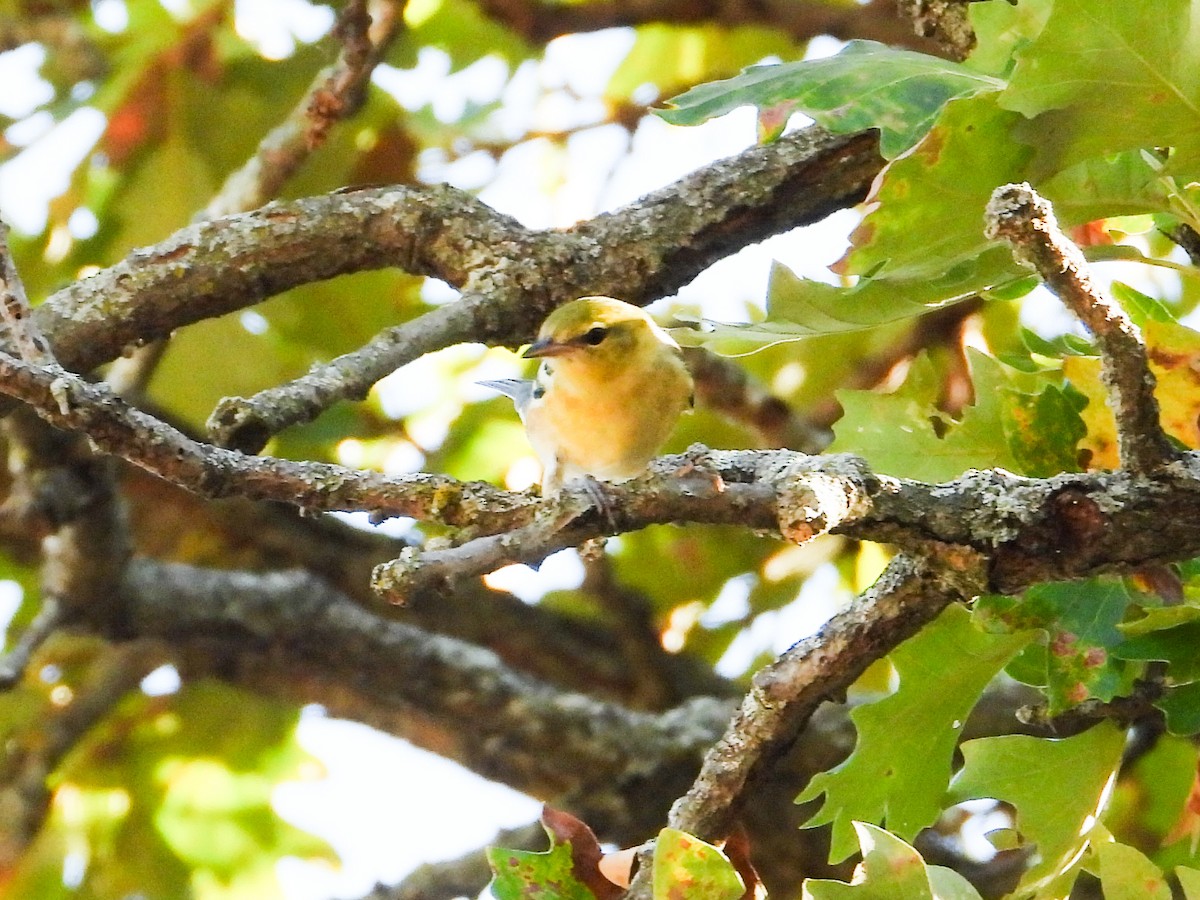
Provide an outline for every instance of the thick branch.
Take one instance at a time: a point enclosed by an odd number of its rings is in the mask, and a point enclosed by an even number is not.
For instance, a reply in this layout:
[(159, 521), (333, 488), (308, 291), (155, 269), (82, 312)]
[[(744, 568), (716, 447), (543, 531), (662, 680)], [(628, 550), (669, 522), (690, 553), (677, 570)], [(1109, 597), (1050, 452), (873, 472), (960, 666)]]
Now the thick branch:
[(167, 335), (175, 328), (238, 310), (297, 286), (355, 272), (394, 266), (461, 285), (469, 275), (463, 262), (524, 232), (519, 225), (466, 194), (448, 186), (418, 187), (397, 186), (331, 194), (284, 203), (274, 203), (253, 212), (188, 226), (153, 247), (135, 250), (120, 263), (60, 290), (34, 311), (34, 319), (50, 340), (61, 364), (79, 372), (116, 358), (127, 348)]
[[(486, 776), (566, 805), (602, 830), (626, 835), (650, 831), (669, 801), (669, 790), (680, 791), (677, 768), (691, 773), (729, 714), (728, 702), (701, 697), (660, 715), (637, 712), (580, 694), (564, 691), (510, 669), (491, 651), (375, 616), (303, 571), (260, 574), (197, 569), (189, 566), (134, 562), (123, 585), (133, 631), (187, 644), (214, 637), (219, 666), (256, 689), (301, 702), (323, 702), (332, 712), (377, 725), (458, 761)], [(640, 790), (659, 798), (657, 804), (627, 805), (625, 799)]]
[(817, 634), (793, 646), (774, 663), (756, 672), (751, 690), (723, 738), (707, 755), (701, 772), (691, 790), (671, 809), (670, 825), (709, 840), (725, 837), (749, 782), (758, 771), (790, 745), (819, 704), (850, 685), (869, 666), (933, 620), (952, 601), (970, 598), (984, 587), (978, 558), (962, 557), (957, 572), (935, 564), (900, 556), (863, 596), (828, 621)]
[(1120, 307), (1100, 290), (1093, 280), (1082, 253), (1060, 230), (1050, 204), (1025, 183), (1005, 185), (994, 192), (985, 213), (987, 237), (1010, 241), (1016, 258), (1036, 269), (1048, 286), (1095, 335), (1102, 357), (1102, 376), (1109, 393), (1116, 420), (1121, 465), (1147, 471), (1171, 461), (1176, 455), (1160, 423), (1158, 404), (1154, 394), (1155, 381), (1139, 330)]
[(715, 0), (600, 0), (583, 4), (550, 3), (545, 0), (481, 0), (480, 5), (484, 12), (536, 44), (567, 34), (659, 23), (675, 25), (709, 23), (727, 26), (764, 25), (786, 33), (799, 42), (824, 34), (842, 39), (865, 38), (893, 44), (917, 45), (912, 32), (896, 15), (894, 0), (878, 0), (859, 6), (847, 6), (815, 0), (768, 0), (752, 3), (726, 3)]
[[(158, 245), (134, 252), (125, 261), (60, 291), (34, 312), (63, 366), (76, 371), (89, 369), (184, 325), (240, 309), (296, 286), (359, 271), (395, 266), (464, 288), (469, 301), (434, 310), (429, 317), (380, 335), (364, 360), (331, 372), (333, 385), (294, 405), (299, 414), (310, 417), (340, 397), (363, 397), (375, 378), (422, 353), (469, 339), (510, 346), (529, 340), (552, 307), (586, 293), (609, 294), (641, 304), (674, 292), (719, 258), (766, 237), (813, 221), (862, 199), (882, 163), (873, 134), (836, 138), (816, 128), (716, 163), (625, 208), (563, 232), (532, 233), (465, 194), (447, 186), (378, 188), (272, 204), (254, 212), (190, 226)], [(259, 438), (298, 419), (241, 425)], [(229, 444), (246, 448), (254, 443), (230, 434)]]
[(344, 509), (370, 510), (386, 516), (443, 517), (447, 524), (467, 526), (496, 514), (519, 522), (532, 513), (536, 503), (531, 497), (505, 492), (484, 484), (463, 484), (445, 476), (419, 474), (393, 480), (377, 473), (326, 464), (254, 457), (195, 441), (173, 427), (127, 404), (101, 384), (91, 384), (58, 368), (33, 367), (0, 352), (0, 391), (29, 403), (50, 424), (85, 433), (95, 446), (207, 498), (239, 496), (249, 499), (279, 499), (310, 511)]
[[(60, 370), (41, 368), (0, 353), (0, 392), (30, 403), (43, 418), (59, 427), (86, 432), (95, 445), (205, 496), (279, 500), (307, 510), (356, 509), (428, 519), (490, 535), (528, 526), (536, 541), (526, 554), (503, 536), (426, 557), (434, 565), (454, 562), (442, 572), (455, 576), (501, 561), (538, 560), (550, 549), (655, 523), (739, 521), (801, 542), (825, 531), (894, 544), (921, 555), (964, 546), (989, 558), (989, 590), (1010, 593), (1034, 583), (1140, 568), (1150, 563), (1177, 561), (1200, 553), (1200, 455), (1189, 453), (1156, 471), (1066, 474), (1044, 479), (1023, 478), (1003, 472), (969, 472), (953, 482), (936, 485), (873, 475), (861, 460), (846, 456), (809, 457), (789, 451), (695, 451), (657, 461), (648, 475), (604, 489), (617, 518), (583, 514), (579, 496), (569, 492), (554, 503), (425, 472), (394, 478), (333, 465), (251, 457), (197, 442), (118, 399), (105, 389)], [(402, 594), (421, 562), (407, 558), (397, 569)], [(698, 476), (678, 477), (689, 468), (702, 470)], [(714, 474), (727, 488), (715, 489)]]

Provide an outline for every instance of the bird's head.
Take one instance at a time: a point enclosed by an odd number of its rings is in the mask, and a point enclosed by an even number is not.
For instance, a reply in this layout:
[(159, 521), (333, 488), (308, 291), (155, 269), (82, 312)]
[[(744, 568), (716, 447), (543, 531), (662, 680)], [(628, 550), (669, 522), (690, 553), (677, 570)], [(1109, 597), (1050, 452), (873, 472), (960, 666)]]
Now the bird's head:
[(568, 302), (554, 311), (544, 322), (537, 338), (524, 353), (524, 357), (543, 358), (554, 357), (569, 365), (585, 365), (589, 368), (627, 364), (641, 356), (661, 352), (664, 346), (677, 349), (677, 343), (641, 309), (625, 302), (608, 297), (592, 296)]

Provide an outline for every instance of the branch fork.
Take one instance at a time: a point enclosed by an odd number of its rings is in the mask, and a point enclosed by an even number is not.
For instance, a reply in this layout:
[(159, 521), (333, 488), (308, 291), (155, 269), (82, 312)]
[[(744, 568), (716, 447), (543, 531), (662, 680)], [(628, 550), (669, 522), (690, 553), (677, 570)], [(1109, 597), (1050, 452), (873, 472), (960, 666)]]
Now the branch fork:
[(985, 235), (1011, 243), (1016, 259), (1036, 270), (1047, 285), (1095, 336), (1102, 358), (1102, 375), (1116, 419), (1119, 453), (1122, 466), (1147, 472), (1167, 464), (1178, 456), (1161, 425), (1154, 389), (1156, 383), (1139, 329), (1115, 301), (1105, 295), (1093, 279), (1081, 250), (1060, 230), (1051, 204), (1026, 183), (1004, 185), (994, 191), (985, 213)]

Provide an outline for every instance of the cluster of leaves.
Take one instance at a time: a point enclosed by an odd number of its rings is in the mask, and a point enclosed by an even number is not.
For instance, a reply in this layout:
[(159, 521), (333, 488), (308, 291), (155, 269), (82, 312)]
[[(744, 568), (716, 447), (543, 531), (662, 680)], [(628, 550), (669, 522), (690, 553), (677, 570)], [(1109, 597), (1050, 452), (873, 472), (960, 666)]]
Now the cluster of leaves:
[[(0, 13), (3, 31), (45, 20), (47, 41), (41, 75), (53, 90), (23, 123), (52, 145), (55, 127), (97, 111), (105, 121), (94, 147), (70, 147), (78, 162), (50, 204), (42, 233), (10, 235), (17, 264), (33, 302), (191, 223), (272, 128), (283, 122), (339, 48), (334, 40), (298, 41), (291, 52), (266, 54), (239, 27), (240, 6), (228, 0), (172, 4), (146, 0), (109, 4), (21, 2)], [(205, 681), (161, 697), (135, 691), (57, 766), (48, 784), (50, 812), (28, 850), (11, 866), (0, 866), (0, 896), (276, 896), (275, 866), (283, 857), (329, 860), (331, 849), (275, 816), (270, 797), (275, 785), (315, 770), (295, 743), (296, 708)], [(386, 57), (386, 66), (411, 75), (431, 54), (444, 53), (450, 75), (486, 59), (504, 64), (493, 98), (448, 115), (431, 99), (404, 106), (391, 93), (374, 87), (353, 120), (335, 129), (284, 189), (283, 198), (322, 194), (347, 185), (419, 182), (431, 158), (437, 180), (455, 160), (475, 154), (496, 157), (532, 144), (548, 169), (565, 168), (571, 131), (547, 138), (536, 121), (513, 137), (511, 119), (500, 123), (501, 90), (522, 64), (540, 64), (546, 50), (486, 17), (471, 0), (432, 0), (403, 6), (404, 24)], [(297, 288), (256, 306), (252, 314), (205, 321), (176, 333), (150, 384), (150, 400), (170, 419), (198, 432), (218, 399), (279, 384), (430, 308), (420, 279), (394, 268)], [(420, 363), (420, 390), (401, 414), (389, 413), (377, 395), (365, 404), (346, 404), (274, 441), (273, 454), (381, 467), (393, 460), (469, 479), (499, 480), (528, 447), (509, 403), (467, 401), (482, 350), (455, 348)], [(761, 572), (780, 546), (732, 529), (673, 537), (663, 530), (629, 537), (615, 558), (621, 582), (654, 598), (656, 615), (704, 604), (739, 576), (750, 580), (749, 603), (757, 616), (788, 603), (811, 563), (792, 566), (778, 578)], [(594, 126), (605, 128), (652, 85), (661, 97), (775, 54), (789, 59), (799, 52), (792, 39), (770, 28), (659, 24), (639, 28), (605, 88)], [(46, 751), (47, 732), (102, 675), (106, 644), (49, 640), (21, 683), (0, 692), (0, 736), (9, 754), (3, 776), (17, 777), (14, 760)], [(263, 566), (253, 547), (235, 545), (206, 516), (130, 489), (138, 552), (157, 558), (226, 568)], [(22, 588), (22, 603), (3, 636), (9, 650), (42, 609), (38, 571), (26, 544), (0, 552), (0, 577)], [(748, 614), (688, 632), (690, 652), (717, 660), (753, 616)], [(690, 438), (744, 447), (748, 435), (708, 414), (695, 417)], [(595, 616), (595, 604), (577, 590), (547, 597), (546, 606), (568, 615)], [(3, 161), (43, 154), (14, 128), (0, 149)], [(337, 453), (350, 437), (358, 456)], [(318, 6), (331, 23), (338, 9)]]
[[(1023, 328), (1012, 304), (1035, 284), (1006, 249), (983, 240), (982, 208), (997, 184), (1029, 179), (1089, 241), (1088, 255), (1171, 267), (1159, 229), (1198, 224), (1195, 107), (1199, 99), (1194, 0), (1160, 0), (1153, 9), (1116, 0), (992, 0), (970, 4), (979, 47), (962, 65), (859, 41), (830, 59), (760, 68), (682, 94), (662, 118), (689, 125), (746, 103), (760, 108), (768, 140), (786, 112), (801, 110), (835, 131), (877, 128), (889, 163), (832, 286), (774, 268), (765, 319), (748, 327), (717, 326), (693, 339), (721, 352), (766, 347), (743, 364), (799, 410), (826, 399), (859, 362), (900, 339), (919, 315), (975, 294), (989, 299), (978, 318), (982, 346), (966, 360), (977, 403), (957, 410), (946, 399), (947, 376), (960, 362), (944, 351), (915, 360), (893, 394), (843, 391), (834, 449), (860, 453), (883, 473), (935, 481), (997, 465), (1031, 477), (1115, 464), (1114, 430), (1091, 347), (1077, 338), (1044, 339)], [(1039, 587), (1018, 598), (982, 598), (971, 615), (954, 608), (892, 658), (896, 690), (855, 712), (859, 743), (847, 762), (814, 780), (804, 798), (820, 802), (812, 823), (832, 825), (834, 858), (864, 854), (858, 883), (809, 882), (809, 896), (975, 897), (951, 871), (926, 864), (910, 844), (954, 805), (985, 799), (1015, 810), (1008, 851), (1031, 855), (1017, 892), (1059, 896), (1083, 869), (1095, 874), (1109, 897), (1169, 896), (1168, 870), (1189, 897), (1200, 895), (1187, 841), (1163, 842), (1194, 831), (1196, 752), (1186, 737), (1200, 731), (1197, 570), (1186, 566), (1147, 579)], [(329, 849), (281, 823), (268, 804), (272, 785), (312, 767), (294, 743), (295, 710), (205, 682), (163, 698), (132, 694), (53, 773), (51, 816), (4, 888), (14, 896), (228, 895), (240, 890), (269, 896), (274, 863), (285, 854), (324, 859)], [(105, 132), (51, 206), (46, 233), (17, 242), (18, 263), (34, 298), (189, 223), (271, 127), (281, 122), (331, 55), (322, 44), (271, 61), (237, 33), (229, 0), (202, 0), (178, 16), (155, 0), (127, 0), (124, 26), (101, 29), (82, 4), (62, 4), (104, 61), (105, 76), (45, 66), (56, 95), (39, 111), (60, 122), (85, 106), (106, 116)], [(672, 625), (684, 651), (708, 663), (771, 649), (748, 638), (796, 599), (815, 571), (837, 568), (836, 593), (847, 597), (877, 571), (879, 550), (831, 540), (812, 548), (785, 547), (738, 529), (650, 529), (610, 544), (614, 577)], [(153, 399), (184, 423), (201, 424), (218, 398), (276, 384), (429, 307), (418, 280), (394, 270), (305, 287), (258, 306), (253, 327), (234, 316), (185, 329), (174, 340), (152, 386)], [(496, 480), (527, 449), (507, 404), (465, 400), (480, 353), (459, 348), (425, 362), (424, 390), (397, 425), (377, 402), (341, 408), (275, 442), (272, 453), (335, 459), (339, 443), (353, 436), (367, 465), (413, 449), (427, 469)], [(449, 117), (431, 104), (408, 109), (376, 89), (349, 128), (337, 129), (286, 191), (296, 197), (352, 184), (415, 181), (422, 159), (504, 154), (522, 140), (545, 149), (542, 133), (498, 141), (500, 96)], [(958, 743), (965, 719), (998, 672), (1043, 689), (1050, 715), (1124, 695), (1152, 669), (1165, 673), (1160, 705), (1172, 732), (1134, 763), (1122, 766), (1122, 732), (1107, 724), (1060, 742), (1013, 735)], [(641, 27), (601, 98), (613, 119), (650, 85), (663, 95), (772, 55), (793, 59), (801, 48), (773, 29), (660, 24)], [(1167, 429), (1185, 445), (1197, 447), (1199, 338), (1177, 321), (1200, 297), (1188, 278), (1167, 297), (1114, 287), (1150, 344)], [(489, 56), (513, 70), (544, 52), (486, 17), (468, 0), (412, 2), (388, 63), (411, 70), (427, 47), (443, 51), (455, 73)], [(20, 686), (0, 696), (0, 733), (7, 747), (35, 746), (65, 696), (87, 689), (104, 646), (51, 643)], [(589, 897), (607, 890), (578, 870), (578, 832), (559, 833), (547, 858), (495, 851), (497, 896), (550, 895)], [(716, 849), (669, 830), (658, 838), (659, 896), (688, 883), (696, 896), (741, 897), (748, 878)], [(234, 565), (241, 557), (199, 526), (175, 524), (182, 537), (160, 557)], [(684, 424), (677, 441), (747, 447), (749, 434), (703, 411)], [(38, 611), (36, 572), (5, 557), (0, 573), (27, 587), (9, 642)], [(549, 594), (543, 606), (570, 616), (602, 616), (584, 591)], [(70, 237), (80, 209), (96, 217), (94, 234)], [(567, 133), (549, 151), (565, 169)], [(1137, 232), (1141, 245), (1104, 243)]]
[[(1026, 296), (1038, 283), (1005, 247), (985, 240), (982, 212), (995, 187), (1027, 180), (1049, 199), (1091, 258), (1172, 267), (1161, 232), (1200, 225), (1196, 205), (1200, 168), (1194, 112), (1200, 100), (1200, 56), (1189, 38), (1200, 12), (1193, 0), (1169, 0), (1152, 10), (1113, 0), (994, 0), (969, 5), (978, 48), (961, 64), (867, 42), (853, 42), (832, 58), (752, 68), (729, 80), (702, 85), (674, 99), (660, 115), (672, 123), (693, 125), (747, 104), (759, 108), (762, 138), (774, 139), (790, 112), (801, 111), (835, 132), (878, 129), (887, 166), (878, 181), (833, 285), (799, 277), (776, 264), (764, 319), (750, 325), (713, 324), (682, 339), (732, 354), (766, 346), (815, 371), (867, 328), (886, 333), (896, 323), (968, 297), (985, 298), (978, 326), (990, 353), (969, 351), (966, 361), (976, 400), (956, 415), (946, 412), (946, 357), (920, 357), (893, 393), (843, 391), (833, 450), (859, 453), (884, 473), (937, 483), (971, 468), (999, 467), (1035, 477), (1116, 465), (1114, 429), (1093, 348), (1073, 335), (1048, 340), (1021, 326), (1007, 301)], [(1194, 564), (1139, 577), (1037, 586), (1018, 597), (982, 597), (971, 612), (955, 607), (892, 655), (895, 691), (852, 712), (859, 740), (848, 760), (813, 779), (798, 801), (821, 801), (808, 825), (832, 825), (831, 860), (863, 854), (855, 883), (808, 881), (804, 897), (979, 897), (974, 888), (952, 872), (925, 863), (910, 842), (960, 804), (985, 800), (1009, 812), (1011, 827), (991, 835), (996, 846), (1028, 857), (1012, 896), (1064, 897), (1084, 870), (1099, 879), (1105, 897), (1171, 897), (1168, 870), (1185, 897), (1200, 897), (1200, 871), (1195, 866), (1197, 756), (1189, 738), (1200, 732), (1199, 596)], [(960, 741), (963, 724), (985, 689), (1001, 672), (1043, 692), (1048, 716), (1129, 695), (1152, 670), (1164, 688), (1156, 700), (1170, 732), (1133, 766), (1123, 763), (1126, 733), (1108, 722), (1064, 740), (1015, 735)], [(1112, 291), (1141, 328), (1150, 352), (1166, 429), (1185, 446), (1198, 447), (1195, 373), (1200, 336), (1177, 320), (1196, 305), (1193, 274), (1155, 298), (1118, 281)], [(1141, 247), (1113, 241), (1142, 234)]]

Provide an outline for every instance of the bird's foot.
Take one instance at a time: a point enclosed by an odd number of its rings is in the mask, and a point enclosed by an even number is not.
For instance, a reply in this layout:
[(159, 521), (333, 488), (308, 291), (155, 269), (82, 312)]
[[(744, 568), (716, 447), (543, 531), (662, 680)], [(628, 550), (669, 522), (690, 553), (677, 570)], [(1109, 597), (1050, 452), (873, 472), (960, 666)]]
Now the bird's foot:
[(590, 475), (586, 475), (581, 479), (583, 488), (593, 507), (597, 510), (611, 530), (615, 532), (618, 528), (616, 520), (616, 508), (608, 495), (603, 483)]

